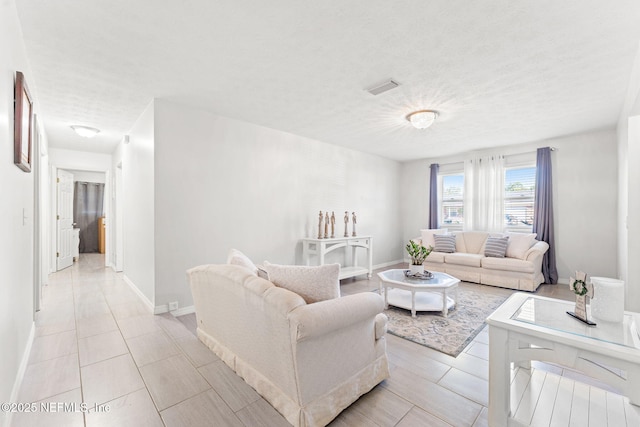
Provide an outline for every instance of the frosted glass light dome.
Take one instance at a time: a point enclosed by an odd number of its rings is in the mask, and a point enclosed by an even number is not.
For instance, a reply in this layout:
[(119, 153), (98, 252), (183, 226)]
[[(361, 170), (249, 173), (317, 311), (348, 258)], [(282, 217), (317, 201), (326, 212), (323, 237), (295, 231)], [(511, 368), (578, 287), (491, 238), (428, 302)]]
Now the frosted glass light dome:
[(97, 135), (100, 131), (99, 129), (94, 128), (85, 126), (73, 125), (71, 126), (70, 126), (77, 134), (83, 137), (90, 138), (91, 138)]
[(407, 120), (410, 121), (413, 126), (418, 129), (425, 129), (431, 126), (439, 114), (435, 111), (429, 110), (420, 110), (407, 115)]

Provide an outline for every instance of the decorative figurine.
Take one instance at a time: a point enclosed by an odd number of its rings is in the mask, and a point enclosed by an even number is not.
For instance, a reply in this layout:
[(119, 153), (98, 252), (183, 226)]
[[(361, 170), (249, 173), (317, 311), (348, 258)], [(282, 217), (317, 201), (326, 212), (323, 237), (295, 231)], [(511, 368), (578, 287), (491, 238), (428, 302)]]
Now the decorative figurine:
[(357, 221), (355, 212), (352, 212), (353, 230), (352, 235), (354, 238), (357, 234), (356, 233), (356, 227)]
[(325, 239), (329, 238), (328, 230), (329, 224), (329, 217), (328, 210), (325, 215), (324, 232), (324, 237)]
[(331, 238), (335, 238), (335, 214), (333, 210), (330, 218), (331, 226)]
[(587, 306), (588, 298), (593, 298), (594, 293), (593, 284), (587, 284), (586, 273), (580, 271), (576, 271), (576, 278), (570, 277), (569, 286), (576, 295), (576, 299), (575, 312), (568, 312), (566, 313), (590, 326), (594, 326), (597, 324), (587, 319)]
[(344, 233), (344, 237), (349, 237), (348, 230), (348, 226), (349, 218), (348, 211), (345, 211), (344, 219), (345, 229)]
[(319, 213), (318, 236), (317, 239), (322, 239), (323, 237), (322, 229), (323, 227), (323, 214), (321, 210)]

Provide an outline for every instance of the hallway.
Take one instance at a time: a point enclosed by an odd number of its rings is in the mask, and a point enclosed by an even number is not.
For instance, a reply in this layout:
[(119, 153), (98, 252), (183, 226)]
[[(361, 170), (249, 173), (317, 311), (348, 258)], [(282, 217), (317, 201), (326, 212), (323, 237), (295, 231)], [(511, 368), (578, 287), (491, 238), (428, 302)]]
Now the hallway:
[[(254, 425), (255, 416), (271, 425), (288, 425), (279, 414), (228, 368), (178, 320), (169, 314), (154, 316), (124, 281), (121, 274), (104, 267), (104, 256), (100, 254), (80, 254), (80, 260), (71, 267), (50, 276), (49, 285), (43, 288), (42, 310), (37, 314), (35, 336), (28, 365), (17, 402), (38, 402), (38, 413), (13, 413), (12, 426), (172, 426), (189, 425), (195, 419), (207, 419), (214, 425), (247, 425)], [(40, 413), (40, 402), (52, 402), (69, 405), (75, 403), (77, 412), (66, 412), (60, 405), (56, 412)], [(81, 409), (82, 401), (89, 407), (85, 414)], [(108, 404), (100, 410), (96, 411), (94, 406)]]

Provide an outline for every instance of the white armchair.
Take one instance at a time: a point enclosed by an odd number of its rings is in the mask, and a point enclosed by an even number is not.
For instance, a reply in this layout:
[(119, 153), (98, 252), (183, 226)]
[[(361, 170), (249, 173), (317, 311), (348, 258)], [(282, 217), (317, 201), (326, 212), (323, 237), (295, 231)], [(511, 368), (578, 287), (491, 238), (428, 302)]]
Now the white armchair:
[(188, 276), (195, 304), (198, 337), (230, 367), (270, 403), (294, 426), (324, 426), (360, 396), (389, 376), (385, 337), (387, 318), (382, 314), (384, 303), (380, 296), (373, 293), (364, 293), (308, 304), (297, 294), (276, 286), (241, 267), (230, 265), (205, 265), (188, 270)]

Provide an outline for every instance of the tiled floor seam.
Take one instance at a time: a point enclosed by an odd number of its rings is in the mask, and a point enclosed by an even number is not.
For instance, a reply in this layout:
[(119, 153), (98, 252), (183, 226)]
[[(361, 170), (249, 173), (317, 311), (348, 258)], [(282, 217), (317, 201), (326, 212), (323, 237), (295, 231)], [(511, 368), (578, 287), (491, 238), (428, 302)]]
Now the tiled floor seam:
[(441, 418), (437, 416), (437, 415), (430, 412), (426, 409), (422, 407), (417, 404), (410, 401), (406, 398), (385, 387), (387, 391), (393, 394), (401, 399), (411, 403), (413, 405), (411, 409), (394, 425), (397, 426), (414, 408), (416, 408), (436, 418), (444, 423), (448, 425), (450, 425), (450, 424)]
[[(75, 325), (75, 329), (77, 352), (78, 373), (79, 377), (80, 387), (80, 395), (81, 401), (86, 403), (84, 395), (84, 390), (82, 378), (82, 368), (80, 364), (80, 345), (78, 335), (78, 319), (76, 313), (76, 294), (74, 290), (74, 280), (72, 279), (71, 287), (73, 288), (71, 293), (73, 301), (74, 319)], [(83, 421), (83, 425), (86, 427), (86, 414), (82, 414)]]
[[(195, 366), (191, 359), (182, 348), (178, 345), (177, 340), (179, 339), (172, 337), (164, 328), (163, 330), (169, 337), (172, 341), (175, 346), (177, 347), (188, 362), (205, 381), (211, 387), (204, 391), (183, 400), (162, 410), (162, 412), (185, 401), (193, 398), (204, 393), (211, 391), (215, 392), (230, 410), (232, 412), (235, 414), (240, 411), (244, 409), (254, 403), (254, 402), (249, 403), (236, 411), (233, 411), (225, 400), (217, 391), (213, 386), (207, 379), (207, 378), (200, 373), (199, 368), (200, 367)], [(204, 364), (201, 368), (209, 364)], [(177, 318), (176, 321), (180, 321)], [(218, 363), (216, 362), (210, 362), (213, 363)]]

